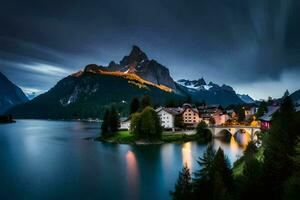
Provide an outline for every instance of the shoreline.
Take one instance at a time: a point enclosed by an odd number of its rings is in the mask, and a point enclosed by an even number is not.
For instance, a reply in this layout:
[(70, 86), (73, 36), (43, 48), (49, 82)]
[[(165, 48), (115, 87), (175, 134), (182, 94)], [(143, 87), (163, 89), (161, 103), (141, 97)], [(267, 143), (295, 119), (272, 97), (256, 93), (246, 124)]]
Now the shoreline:
[(105, 138), (100, 136), (101, 137), (91, 138), (85, 138), (88, 139), (92, 139), (93, 141), (109, 143), (114, 144), (118, 144), (139, 145), (158, 145), (170, 143), (183, 143), (192, 141), (203, 142), (208, 142), (203, 139), (199, 138), (200, 137), (196, 134), (192, 134), (176, 133), (171, 133), (171, 134), (166, 132), (162, 134), (162, 139), (160, 140), (152, 140), (154, 141), (148, 140), (138, 139), (128, 131), (118, 131), (118, 132), (109, 137)]

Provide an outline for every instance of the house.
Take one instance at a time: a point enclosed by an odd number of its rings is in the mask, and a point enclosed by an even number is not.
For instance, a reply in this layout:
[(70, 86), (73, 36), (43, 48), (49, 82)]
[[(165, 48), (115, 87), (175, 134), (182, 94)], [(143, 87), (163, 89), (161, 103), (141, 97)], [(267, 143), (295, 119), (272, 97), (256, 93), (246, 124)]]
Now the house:
[(261, 123), (261, 129), (264, 130), (268, 130), (270, 127), (273, 114), (281, 107), (279, 106), (268, 106), (268, 112), (264, 114), (264, 115), (259, 118), (259, 120)]
[(189, 126), (195, 126), (202, 120), (199, 115), (199, 113), (197, 109), (192, 107), (190, 104), (185, 103), (184, 105), (183, 103), (183, 107), (182, 116), (184, 124), (188, 125)]
[(166, 129), (170, 129), (174, 130), (175, 128), (175, 119), (176, 115), (177, 115), (181, 114), (182, 110), (181, 108), (168, 108), (160, 107), (155, 110), (156, 111), (158, 116), (159, 116), (161, 122), (161, 126)]
[(128, 118), (122, 119), (120, 121), (120, 125), (119, 130), (129, 130), (130, 129), (131, 121), (129, 116)]
[(245, 112), (245, 118), (246, 120), (251, 118), (252, 116), (256, 114), (258, 109), (257, 106), (253, 105), (245, 105), (247, 106), (243, 106), (243, 108)]
[(199, 115), (200, 113), (200, 118), (206, 122), (208, 125), (209, 123), (209, 121), (212, 117), (215, 121), (215, 124), (218, 125), (224, 124), (229, 118), (229, 115), (221, 109), (220, 105), (208, 105), (206, 106), (202, 106), (198, 107)]
[(237, 119), (238, 115), (237, 114), (233, 109), (228, 109), (230, 110), (226, 110), (227, 115), (228, 113), (229, 118), (235, 120), (233, 119)]

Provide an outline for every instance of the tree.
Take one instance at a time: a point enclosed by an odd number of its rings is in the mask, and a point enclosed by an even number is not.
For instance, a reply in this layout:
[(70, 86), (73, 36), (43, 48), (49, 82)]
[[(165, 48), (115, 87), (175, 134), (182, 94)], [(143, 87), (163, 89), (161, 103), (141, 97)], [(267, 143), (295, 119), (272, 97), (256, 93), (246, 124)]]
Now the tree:
[(133, 116), (133, 123), (132, 127), (131, 125), (132, 131), (139, 139), (156, 140), (160, 140), (162, 135), (162, 129), (159, 117), (158, 118), (157, 114), (154, 109), (150, 107), (146, 107), (141, 113)]
[(247, 160), (248, 156), (249, 158), (254, 157), (258, 150), (256, 145), (254, 141), (249, 141), (249, 142), (245, 150), (244, 151), (244, 156)]
[(105, 115), (104, 113), (103, 121), (101, 127), (102, 132), (103, 136), (108, 136), (109, 133), (114, 133), (118, 131), (119, 127), (119, 115), (115, 107), (113, 106), (111, 106), (111, 107), (105, 110)]
[(272, 124), (268, 134), (270, 134), (268, 138), (264, 153), (263, 178), (265, 187), (270, 189), (265, 191), (273, 195), (275, 199), (279, 199), (283, 192), (283, 184), (291, 174), (291, 167), (293, 163), (289, 157), (295, 155), (295, 148), (297, 134), (300, 132), (298, 125), (299, 122), (295, 121), (296, 117), (292, 100), (287, 96), (283, 101), (279, 110), (279, 111), (274, 114), (272, 118)]
[(223, 150), (219, 148), (216, 154), (210, 145), (208, 147), (202, 158), (199, 158), (198, 162), (201, 168), (195, 173), (194, 186), (194, 196), (197, 197), (201, 196), (204, 199), (230, 199), (232, 194), (233, 188), (233, 180), (232, 171), (228, 159), (224, 155)]
[(215, 119), (212, 117), (210, 117), (209, 122), (210, 125), (214, 126), (216, 123)]
[(291, 200), (298, 199), (300, 196), (300, 136), (298, 139), (298, 142), (295, 148), (295, 155), (291, 158), (293, 163), (293, 167), (292, 165), (293, 171), (291, 178), (290, 176), (289, 178), (284, 185), (284, 199)]
[(140, 104), (138, 98), (134, 97), (131, 102), (130, 107), (130, 114), (132, 114), (138, 112), (139, 108), (140, 108)]
[(205, 141), (208, 141), (212, 139), (212, 135), (210, 131), (210, 130), (207, 129), (207, 123), (206, 125), (205, 121), (201, 121), (197, 126), (196, 129), (196, 133), (199, 137), (201, 139)]
[(175, 115), (174, 123), (175, 127), (182, 128), (184, 128), (184, 122), (182, 114), (178, 114), (180, 115)]
[(283, 98), (284, 98), (290, 95), (290, 94), (288, 90), (289, 89), (287, 89), (284, 94)]
[[(224, 152), (221, 148), (219, 148), (216, 154), (214, 159), (213, 170), (214, 176), (220, 176), (220, 180), (223, 181), (224, 185), (224, 188), (221, 189), (226, 191), (226, 196), (230, 196), (230, 194), (233, 190), (233, 180), (232, 169), (231, 169), (229, 161), (227, 157), (225, 157)], [(217, 177), (212, 177), (215, 178)], [(213, 181), (215, 181), (214, 179)]]
[(257, 119), (258, 118), (262, 116), (266, 113), (268, 112), (268, 108), (267, 107), (268, 103), (264, 101), (262, 101), (259, 106), (258, 110), (256, 114)]
[(152, 102), (150, 96), (148, 95), (144, 95), (141, 101), (141, 108), (142, 110), (149, 106), (152, 106)]
[(238, 107), (235, 107), (234, 111), (235, 111), (238, 117), (238, 122), (243, 122), (245, 119), (245, 112), (244, 107), (240, 106), (236, 106)]
[(109, 131), (109, 122), (110, 124), (109, 120), (110, 114), (110, 110), (108, 109), (106, 109), (105, 112), (103, 119), (103, 121), (101, 125), (102, 135), (105, 136), (106, 136)]
[(182, 169), (182, 170), (183, 171), (179, 172), (179, 176), (177, 182), (175, 186), (175, 190), (173, 193), (171, 190), (170, 195), (171, 195), (173, 200), (182, 200), (191, 199), (192, 197), (192, 181), (190, 171), (186, 164)]
[(242, 158), (244, 161), (244, 165), (242, 175), (237, 178), (238, 185), (237, 194), (238, 199), (247, 199), (251, 200), (256, 199), (258, 195), (259, 196), (263, 195), (262, 192), (262, 183), (261, 179), (262, 171), (262, 164), (257, 160), (255, 156), (257, 152), (257, 148), (254, 142), (250, 141), (247, 146), (244, 152), (244, 156)]
[(214, 162), (215, 152), (213, 149), (212, 145), (208, 145), (207, 148), (202, 157), (199, 157), (199, 159), (197, 162), (201, 168), (194, 173), (193, 186), (193, 191), (194, 195), (193, 196), (197, 197), (201, 196), (204, 199), (211, 199), (212, 195), (212, 181), (211, 183), (212, 178), (213, 168)]
[(119, 115), (115, 107), (116, 106), (111, 106), (109, 117), (109, 125), (110, 131), (114, 133), (118, 131), (120, 123), (119, 119)]

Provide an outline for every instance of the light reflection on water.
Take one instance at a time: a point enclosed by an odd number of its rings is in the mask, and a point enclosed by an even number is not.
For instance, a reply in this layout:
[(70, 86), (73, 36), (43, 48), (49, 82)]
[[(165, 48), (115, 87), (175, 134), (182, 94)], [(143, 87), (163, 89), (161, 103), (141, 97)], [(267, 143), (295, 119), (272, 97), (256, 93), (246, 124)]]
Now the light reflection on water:
[(191, 142), (186, 142), (188, 143), (184, 143), (182, 146), (182, 158), (183, 164), (182, 162), (183, 167), (185, 164), (192, 172), (192, 157), (191, 146)]
[[(82, 139), (88, 137), (94, 137), (99, 135), (100, 125), (95, 123), (50, 121), (36, 120), (21, 120), (14, 124), (8, 125), (0, 125), (0, 199), (117, 199), (170, 199), (169, 190), (173, 189), (179, 172), (185, 163), (194, 173), (199, 167), (196, 160), (205, 152), (207, 144), (200, 144), (196, 142), (189, 142), (182, 144), (171, 144), (140, 146), (120, 145), (96, 142)], [(221, 147), (232, 163), (241, 155), (248, 141), (249, 137), (245, 134), (231, 139), (227, 142), (215, 138), (212, 142), (214, 149)]]
[(131, 151), (129, 150), (126, 155), (127, 170), (127, 174), (128, 184), (130, 186), (128, 189), (130, 199), (136, 199), (138, 198), (139, 184), (139, 177), (137, 163), (135, 154)]

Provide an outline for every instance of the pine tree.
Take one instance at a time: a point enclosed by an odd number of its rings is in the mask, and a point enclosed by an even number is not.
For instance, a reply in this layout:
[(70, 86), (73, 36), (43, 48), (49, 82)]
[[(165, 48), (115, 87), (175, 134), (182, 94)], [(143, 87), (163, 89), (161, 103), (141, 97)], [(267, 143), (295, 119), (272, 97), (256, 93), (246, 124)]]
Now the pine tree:
[(119, 115), (115, 107), (116, 106), (111, 106), (109, 117), (109, 125), (110, 131), (114, 133), (118, 131), (120, 123), (119, 119)]
[(254, 141), (251, 140), (251, 142), (250, 140), (245, 150), (244, 151), (243, 157), (246, 159), (249, 157), (250, 158), (254, 157), (258, 150), (256, 145)]
[(211, 146), (208, 146), (207, 149), (202, 158), (199, 159), (198, 163), (201, 169), (195, 173), (194, 184), (194, 196), (199, 197), (210, 200), (211, 199), (217, 200), (226, 199), (230, 199), (232, 194), (233, 188), (233, 180), (232, 171), (228, 159), (224, 155), (223, 150), (219, 148), (217, 152), (215, 153)]
[(201, 156), (197, 162), (200, 166), (200, 170), (199, 170), (194, 173), (193, 186), (193, 195), (194, 197), (198, 197), (200, 196), (204, 199), (211, 199), (212, 197), (212, 177), (215, 153), (212, 146), (208, 144), (208, 146), (202, 157)]
[[(213, 171), (214, 177), (216, 174), (220, 175), (221, 180), (223, 181), (227, 196), (228, 194), (228, 197), (233, 190), (233, 179), (232, 170), (229, 161), (227, 157), (225, 157), (223, 150), (220, 148), (219, 148), (214, 158), (213, 169)], [(212, 180), (215, 181), (214, 179)]]
[(259, 106), (258, 110), (256, 114), (257, 119), (258, 118), (262, 116), (266, 113), (268, 112), (267, 103), (268, 102), (262, 101)]
[(131, 102), (130, 107), (130, 114), (132, 114), (138, 112), (139, 108), (140, 108), (140, 104), (138, 98), (134, 97)]
[(251, 200), (256, 199), (258, 195), (262, 195), (262, 186), (261, 182), (262, 168), (262, 164), (257, 160), (255, 156), (258, 150), (254, 142), (250, 141), (247, 146), (244, 152), (243, 161), (244, 159), (244, 164), (243, 171), (241, 176), (237, 178), (236, 182), (238, 183), (238, 188), (236, 191), (238, 199), (242, 199)]
[(144, 95), (141, 101), (141, 108), (142, 110), (149, 106), (152, 106), (152, 102), (150, 96), (148, 95)]
[(192, 183), (191, 176), (189, 168), (188, 168), (186, 164), (182, 169), (182, 170), (183, 171), (179, 172), (179, 176), (177, 182), (175, 186), (175, 190), (173, 193), (171, 190), (170, 195), (171, 195), (173, 200), (184, 200), (191, 199), (192, 197)]
[(102, 135), (105, 136), (106, 136), (109, 131), (109, 124), (110, 124), (109, 120), (110, 116), (110, 112), (109, 109), (106, 109), (105, 112), (103, 119), (103, 121), (101, 125)]
[(294, 149), (296, 142), (296, 138), (300, 131), (296, 120), (294, 108), (292, 101), (290, 97), (286, 97), (283, 101), (281, 107), (278, 112), (273, 115), (271, 128), (270, 129), (270, 134), (266, 146), (264, 153), (264, 161), (263, 172), (264, 187), (268, 188), (270, 189), (266, 189), (266, 194), (272, 194), (274, 199), (280, 199), (282, 195), (283, 189), (283, 184), (291, 174), (291, 170), (292, 162), (289, 157), (294, 155)]
[(295, 156), (292, 157), (293, 165), (293, 171), (292, 175), (286, 182), (284, 186), (284, 199), (289, 200), (294, 200), (299, 199), (300, 195), (300, 136), (298, 139), (298, 142), (295, 148)]

